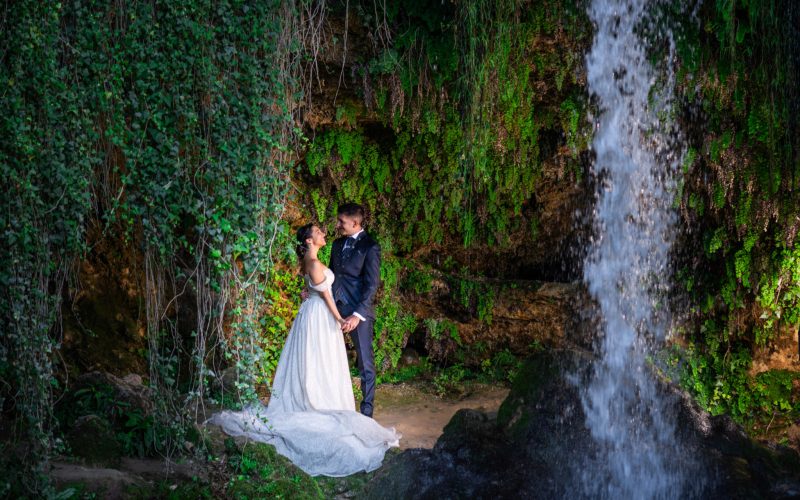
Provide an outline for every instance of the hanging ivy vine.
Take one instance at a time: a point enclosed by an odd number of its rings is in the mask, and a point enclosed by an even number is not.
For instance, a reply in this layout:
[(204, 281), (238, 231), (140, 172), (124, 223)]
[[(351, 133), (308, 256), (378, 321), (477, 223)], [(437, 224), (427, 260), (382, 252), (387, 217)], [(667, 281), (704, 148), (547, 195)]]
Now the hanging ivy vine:
[[(285, 200), (296, 132), (290, 106), (296, 98), (297, 13), (292, 2), (221, 1), (102, 3), (75, 0), (57, 4), (25, 2), (8, 11), (3, 19), (2, 105), (0, 156), (4, 193), (2, 246), (3, 330), (0, 353), (1, 396), (11, 398), (35, 446), (29, 461), (35, 471), (44, 471), (51, 434), (52, 350), (58, 347), (58, 315), (63, 284), (71, 263), (85, 248), (84, 230), (88, 219), (101, 221), (104, 237), (124, 238), (137, 249), (142, 268), (150, 369), (148, 384), (155, 389), (158, 423), (175, 431), (159, 452), (169, 453), (182, 444), (183, 417), (190, 407), (179, 394), (188, 390), (194, 403), (202, 403), (209, 379), (226, 364), (237, 368), (241, 399), (252, 397), (264, 354), (257, 340), (266, 302), (264, 286), (272, 264), (272, 251)], [(179, 325), (179, 308), (195, 311), (191, 332)], [(47, 492), (47, 481), (40, 475), (27, 484), (31, 491)]]
[[(0, 23), (0, 44), (3, 48), (0, 67), (0, 105), (4, 111), (0, 120), (0, 177), (2, 184), (2, 230), (0, 234), (0, 316), (0, 407), (13, 407), (17, 415), (18, 435), (30, 443), (22, 460), (21, 481), (28, 492), (51, 493), (46, 480), (46, 461), (51, 446), (53, 374), (53, 351), (58, 348), (59, 336), (53, 329), (59, 314), (59, 291), (67, 276), (71, 259), (83, 249), (83, 222), (89, 207), (89, 189), (94, 163), (89, 159), (97, 133), (92, 129), (91, 94), (85, 85), (74, 85), (76, 77), (62, 61), (64, 45), (60, 39), (60, 11), (52, 5), (33, 1), (20, 3), (6, 11)], [(0, 481), (0, 492), (7, 486)]]

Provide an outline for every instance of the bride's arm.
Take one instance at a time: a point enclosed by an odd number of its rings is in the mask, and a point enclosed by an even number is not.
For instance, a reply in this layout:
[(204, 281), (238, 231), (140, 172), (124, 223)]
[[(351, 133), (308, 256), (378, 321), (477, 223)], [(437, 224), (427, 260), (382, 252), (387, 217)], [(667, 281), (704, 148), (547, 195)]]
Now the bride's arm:
[(344, 320), (335, 305), (330, 289), (329, 289), (321, 293), (321, 294), (326, 304), (336, 320), (340, 326), (344, 321)]
[[(309, 274), (313, 284), (322, 284), (326, 278), (324, 271), (325, 267), (318, 261), (309, 263)], [(329, 287), (327, 290), (320, 292), (327, 306), (334, 317), (339, 324), (343, 323), (344, 320), (336, 307)]]

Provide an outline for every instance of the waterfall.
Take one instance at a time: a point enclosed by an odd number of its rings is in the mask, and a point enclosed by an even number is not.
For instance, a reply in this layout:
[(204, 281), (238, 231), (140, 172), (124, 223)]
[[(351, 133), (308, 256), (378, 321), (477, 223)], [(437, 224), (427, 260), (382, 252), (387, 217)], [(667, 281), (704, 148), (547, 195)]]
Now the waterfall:
[(647, 359), (667, 334), (669, 316), (665, 304), (670, 282), (669, 264), (671, 240), (676, 217), (673, 205), (678, 170), (684, 152), (678, 131), (667, 119), (674, 84), (671, 70), (674, 47), (671, 34), (659, 33), (670, 58), (656, 69), (650, 65), (641, 34), (661, 29), (653, 20), (652, 7), (644, 0), (592, 0), (588, 11), (595, 28), (595, 39), (586, 60), (589, 91), (597, 108), (593, 145), (596, 156), (593, 169), (597, 184), (597, 197), (594, 215), (595, 232), (584, 267), (584, 281), (597, 304), (601, 329), (596, 348), (599, 355), (589, 382), (581, 392), (587, 427), (598, 447), (599, 455), (588, 460), (581, 471), (583, 495), (594, 497), (617, 498), (678, 498), (686, 484), (680, 470), (670, 405), (660, 393)]

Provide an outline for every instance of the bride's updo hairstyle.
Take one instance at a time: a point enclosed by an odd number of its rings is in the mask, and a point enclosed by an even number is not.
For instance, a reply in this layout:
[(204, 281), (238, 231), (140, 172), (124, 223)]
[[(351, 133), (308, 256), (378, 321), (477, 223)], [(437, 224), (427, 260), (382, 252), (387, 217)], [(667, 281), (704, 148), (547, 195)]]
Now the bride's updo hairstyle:
[(311, 238), (313, 228), (315, 224), (309, 223), (299, 228), (296, 234), (297, 244), (295, 249), (298, 256), (301, 261), (309, 249), (306, 240)]

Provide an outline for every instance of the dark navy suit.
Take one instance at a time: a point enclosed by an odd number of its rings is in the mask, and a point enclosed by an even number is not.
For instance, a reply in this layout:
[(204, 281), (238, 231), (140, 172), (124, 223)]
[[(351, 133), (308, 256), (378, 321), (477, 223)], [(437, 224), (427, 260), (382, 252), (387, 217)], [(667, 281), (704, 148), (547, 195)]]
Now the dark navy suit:
[(345, 318), (355, 313), (365, 318), (351, 334), (352, 339), (357, 352), (357, 361), (360, 374), (363, 397), (360, 408), (362, 413), (372, 417), (376, 375), (372, 343), (374, 335), (374, 299), (380, 283), (380, 268), (381, 250), (379, 244), (363, 230), (355, 240), (350, 242), (347, 250), (343, 250), (348, 237), (341, 237), (334, 241), (331, 252), (330, 267), (336, 277), (332, 287), (333, 296), (340, 314)]

